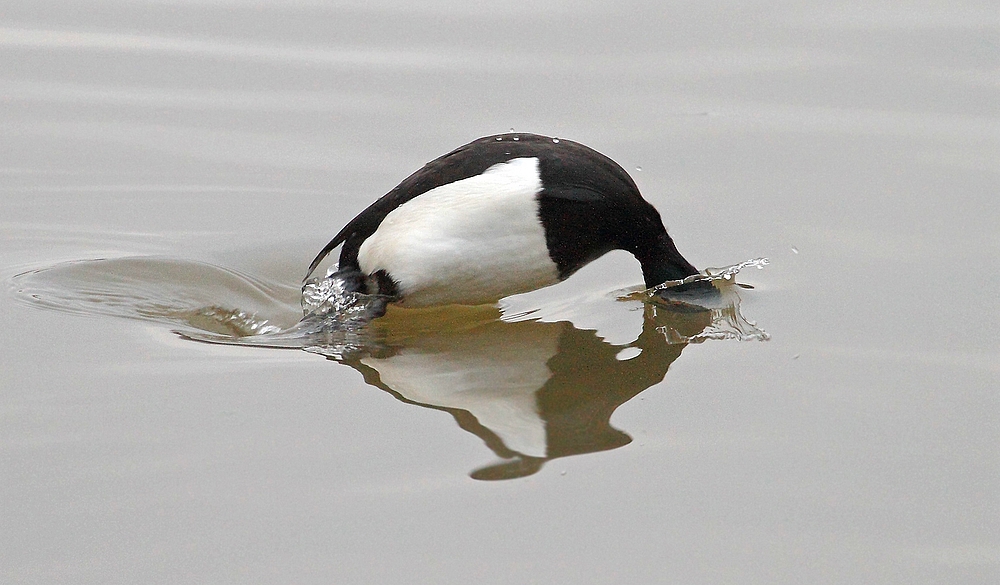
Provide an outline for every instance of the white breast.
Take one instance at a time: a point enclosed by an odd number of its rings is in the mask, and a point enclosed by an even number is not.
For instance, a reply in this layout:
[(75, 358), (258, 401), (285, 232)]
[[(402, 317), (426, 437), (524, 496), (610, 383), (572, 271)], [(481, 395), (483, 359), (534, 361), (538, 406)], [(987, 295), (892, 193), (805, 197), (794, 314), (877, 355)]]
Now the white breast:
[(360, 268), (369, 274), (383, 269), (396, 281), (406, 307), (453, 303), (474, 304), (493, 302), (506, 296), (558, 283), (558, 270), (548, 253), (536, 197), (542, 188), (538, 158), (520, 158), (492, 166), (482, 174), (435, 188), (398, 207), (387, 215), (373, 234), (361, 244), (358, 256)]

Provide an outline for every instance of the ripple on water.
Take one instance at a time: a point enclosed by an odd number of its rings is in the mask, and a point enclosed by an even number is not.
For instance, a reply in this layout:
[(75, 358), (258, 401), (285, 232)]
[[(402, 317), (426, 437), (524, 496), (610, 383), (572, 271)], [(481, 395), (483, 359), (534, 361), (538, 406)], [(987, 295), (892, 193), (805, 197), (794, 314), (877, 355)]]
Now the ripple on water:
[(243, 337), (277, 332), (292, 326), (298, 321), (298, 290), (294, 287), (268, 281), (232, 270), (205, 263), (169, 258), (143, 257), (126, 257), (68, 262), (20, 274), (12, 279), (16, 299), (41, 307), (76, 314), (110, 316), (143, 320), (178, 327), (181, 333), (205, 332), (233, 337)]
[[(418, 323), (415, 310), (391, 310), (389, 318), (378, 320), (380, 327), (370, 327), (372, 319), (384, 309), (385, 298), (349, 292), (331, 270), (324, 278), (310, 279), (301, 289), (206, 263), (171, 258), (128, 257), (70, 262), (17, 275), (12, 281), (17, 299), (37, 306), (70, 313), (138, 319), (167, 325), (186, 338), (210, 343), (302, 349), (335, 358), (384, 350), (386, 327), (409, 331), (408, 316)], [(668, 322), (657, 328), (671, 344), (686, 344), (715, 339), (766, 340), (770, 336), (741, 314), (736, 277), (746, 267), (765, 267), (768, 259), (758, 258), (640, 291), (616, 292), (596, 300), (588, 293), (524, 310), (501, 312), (493, 308), (487, 317), (512, 322), (528, 320), (577, 322), (573, 315), (583, 308), (600, 312), (613, 306), (605, 303), (617, 301), (648, 304), (661, 311), (696, 310), (711, 312), (711, 323), (698, 332), (683, 333)], [(689, 297), (683, 302), (664, 302), (663, 292), (677, 286), (699, 281), (711, 282), (719, 294)], [(436, 327), (457, 325), (446, 311), (431, 311), (440, 324), (416, 331), (433, 332)], [(459, 323), (471, 318), (458, 308), (451, 308)]]

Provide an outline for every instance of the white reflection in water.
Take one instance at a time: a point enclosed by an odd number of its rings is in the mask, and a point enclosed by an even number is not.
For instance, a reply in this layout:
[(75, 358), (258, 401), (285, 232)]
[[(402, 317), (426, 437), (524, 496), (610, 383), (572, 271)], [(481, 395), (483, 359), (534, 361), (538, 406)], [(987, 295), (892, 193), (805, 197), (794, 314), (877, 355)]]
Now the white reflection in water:
[[(550, 459), (618, 448), (632, 441), (628, 434), (612, 427), (609, 419), (619, 406), (661, 380), (687, 344), (715, 339), (766, 340), (768, 335), (742, 316), (735, 277), (745, 267), (764, 267), (766, 259), (754, 260), (648, 290), (618, 291), (597, 295), (586, 293), (545, 306), (456, 306), (414, 310), (387, 305), (387, 298), (349, 292), (336, 277), (312, 279), (302, 290), (213, 265), (176, 259), (143, 257), (73, 262), (18, 275), (11, 281), (17, 299), (38, 306), (72, 313), (140, 319), (169, 325), (182, 337), (209, 343), (299, 349), (324, 356), (362, 372), (366, 382), (408, 403), (449, 412), (461, 428), (480, 437), (500, 461), (470, 473), (477, 480), (511, 479), (535, 473)], [(693, 280), (713, 283), (701, 291), (676, 292), (675, 287)], [(582, 316), (601, 314), (618, 330), (609, 331)]]

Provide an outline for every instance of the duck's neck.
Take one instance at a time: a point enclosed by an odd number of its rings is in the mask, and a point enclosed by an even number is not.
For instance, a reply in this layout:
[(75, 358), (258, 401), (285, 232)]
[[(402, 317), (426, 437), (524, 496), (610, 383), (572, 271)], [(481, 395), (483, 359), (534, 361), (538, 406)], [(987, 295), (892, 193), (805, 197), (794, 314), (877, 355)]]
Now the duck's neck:
[(699, 272), (694, 266), (681, 256), (669, 235), (664, 231), (633, 252), (640, 263), (646, 288), (650, 288), (671, 280), (679, 280)]

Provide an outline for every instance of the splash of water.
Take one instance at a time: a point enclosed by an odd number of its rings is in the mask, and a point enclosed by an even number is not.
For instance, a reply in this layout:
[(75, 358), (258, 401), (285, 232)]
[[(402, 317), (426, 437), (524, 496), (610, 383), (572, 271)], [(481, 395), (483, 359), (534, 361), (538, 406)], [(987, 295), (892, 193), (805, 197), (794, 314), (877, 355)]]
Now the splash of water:
[(215, 333), (189, 332), (183, 334), (185, 338), (209, 343), (272, 348), (299, 349), (340, 361), (359, 354), (377, 351), (381, 347), (376, 334), (369, 326), (371, 321), (384, 313), (387, 297), (353, 292), (348, 289), (344, 280), (336, 276), (334, 267), (324, 278), (313, 278), (303, 284), (299, 301), (302, 317), (294, 326), (284, 328), (261, 330), (260, 334), (242, 337), (232, 337)]
[[(744, 316), (740, 309), (741, 300), (734, 287), (753, 288), (736, 282), (736, 276), (743, 270), (750, 267), (762, 269), (769, 264), (769, 259), (761, 257), (749, 260), (733, 265), (720, 268), (708, 268), (703, 273), (692, 275), (681, 280), (669, 281), (642, 291), (641, 297), (655, 305), (663, 303), (662, 293), (678, 286), (695, 282), (710, 282), (719, 293), (718, 298), (698, 297), (697, 293), (691, 297), (695, 306), (711, 312), (711, 323), (698, 333), (693, 335), (686, 335), (669, 326), (661, 326), (657, 328), (665, 337), (668, 342), (674, 344), (700, 343), (709, 340), (724, 340), (729, 339), (743, 341), (753, 340), (766, 341), (770, 339), (770, 335)], [(686, 303), (673, 303), (675, 310), (677, 304), (685, 305)]]
[(302, 288), (301, 304), (304, 318), (322, 318), (343, 328), (354, 328), (363, 325), (379, 315), (383, 311), (388, 298), (380, 295), (369, 295), (348, 290), (346, 282), (335, 274), (336, 270), (334, 266), (324, 278), (314, 278), (307, 281)]
[(753, 267), (758, 269), (762, 269), (770, 263), (768, 258), (762, 257), (741, 262), (735, 265), (719, 268), (707, 268), (703, 273), (695, 274), (679, 280), (667, 281), (649, 289), (646, 291), (652, 298), (656, 292), (665, 290), (689, 283), (706, 281), (708, 282), (731, 281), (735, 282), (735, 278), (744, 268)]

